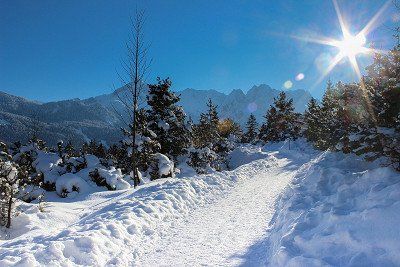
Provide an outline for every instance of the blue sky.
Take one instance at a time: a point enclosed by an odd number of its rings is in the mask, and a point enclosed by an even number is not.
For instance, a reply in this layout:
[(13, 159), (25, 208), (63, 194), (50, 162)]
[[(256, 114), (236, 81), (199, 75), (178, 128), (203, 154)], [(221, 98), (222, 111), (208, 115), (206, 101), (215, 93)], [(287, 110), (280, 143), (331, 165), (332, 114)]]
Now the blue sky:
[[(341, 38), (340, 27), (332, 2), (327, 0), (286, 1), (143, 1), (68, 0), (12, 1), (0, 0), (0, 90), (13, 94), (41, 101), (49, 101), (79, 97), (83, 98), (111, 92), (114, 85), (120, 87), (117, 72), (125, 52), (124, 42), (127, 38), (129, 29), (129, 17), (137, 6), (146, 10), (147, 19), (146, 30), (147, 41), (151, 44), (150, 55), (153, 61), (147, 82), (154, 82), (157, 76), (172, 78), (174, 90), (189, 88), (202, 89), (214, 89), (226, 93), (238, 88), (246, 91), (255, 84), (264, 83), (281, 90), (285, 81), (293, 81), (292, 89), (307, 89), (318, 99), (323, 93), (325, 82), (315, 85), (329, 58), (337, 53), (337, 48), (291, 39), (289, 35), (315, 36), (320, 35)], [(356, 34), (373, 16), (386, 1), (376, 0), (337, 1), (351, 31)], [(394, 43), (390, 29), (399, 19), (394, 8), (390, 5), (379, 21), (380, 26), (367, 36), (367, 41), (374, 41), (376, 47), (389, 49)], [(328, 76), (334, 81), (340, 80), (351, 81), (357, 79), (345, 59)], [(370, 61), (370, 57), (361, 57), (360, 62), (362, 68)], [(296, 81), (295, 76), (304, 72), (304, 79)]]

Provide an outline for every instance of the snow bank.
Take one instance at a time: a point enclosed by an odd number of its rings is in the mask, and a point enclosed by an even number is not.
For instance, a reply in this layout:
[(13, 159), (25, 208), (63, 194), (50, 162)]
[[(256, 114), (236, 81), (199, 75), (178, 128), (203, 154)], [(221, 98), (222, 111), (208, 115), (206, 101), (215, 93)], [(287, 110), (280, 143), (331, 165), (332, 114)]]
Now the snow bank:
[(239, 166), (249, 163), (256, 160), (266, 158), (268, 154), (265, 152), (263, 152), (260, 146), (250, 145), (242, 145), (244, 146), (239, 146), (237, 147), (229, 153), (228, 160), (228, 164), (231, 169), (235, 169)]
[(113, 167), (107, 168), (101, 164), (100, 159), (93, 155), (85, 155), (85, 157), (72, 157), (67, 160), (66, 164), (63, 165), (60, 157), (55, 153), (50, 153), (37, 150), (37, 158), (32, 164), (36, 169), (39, 172), (43, 173), (45, 183), (54, 184), (56, 192), (63, 197), (72, 196), (78, 193), (86, 193), (93, 190), (88, 190), (90, 187), (95, 188), (92, 177), (90, 177), (90, 173), (96, 170), (101, 177), (105, 182), (109, 188), (115, 190), (128, 189), (130, 185), (124, 178), (120, 170)]
[(111, 167), (110, 169), (100, 168), (97, 169), (101, 177), (103, 177), (108, 185), (114, 189), (119, 190), (126, 189), (130, 188), (130, 184), (126, 181), (123, 178), (123, 176), (120, 169), (116, 169), (115, 167)]
[[(314, 158), (298, 170), (292, 184), (285, 192), (276, 207), (276, 212), (270, 226), (269, 244), (266, 248), (269, 266), (398, 266), (400, 262), (400, 232), (398, 227), (400, 220), (400, 174), (389, 168), (383, 168), (372, 163), (368, 163), (356, 156), (329, 152), (319, 153), (313, 152)], [(293, 155), (298, 155), (297, 151)]]
[[(246, 179), (250, 179), (258, 172), (272, 168), (277, 164), (272, 157), (269, 161), (256, 161), (230, 172), (223, 172), (186, 178), (176, 178), (162, 179), (151, 182), (136, 189), (130, 189), (125, 191), (103, 192), (88, 195), (83, 210), (81, 202), (64, 203), (64, 214), (70, 214), (80, 209), (80, 216), (73, 222), (58, 229), (47, 230), (43, 228), (39, 231), (31, 231), (9, 241), (1, 241), (0, 254), (0, 266), (26, 265), (31, 266), (73, 266), (77, 265), (94, 266), (132, 266), (141, 257), (145, 257), (146, 247), (142, 245), (149, 240), (154, 240), (154, 235), (162, 238), (163, 228), (170, 227), (177, 220), (183, 219), (196, 208), (212, 201), (226, 191)], [(38, 219), (36, 213), (32, 214), (24, 214), (29, 218), (30, 229), (34, 228), (33, 224), (42, 225), (42, 221)], [(58, 220), (46, 217), (45, 222)], [(60, 205), (54, 205), (52, 209), (59, 209)], [(69, 211), (65, 211), (65, 206), (69, 206)]]
[(88, 186), (87, 182), (77, 175), (72, 173), (68, 173), (61, 175), (56, 181), (56, 190), (58, 194), (59, 195), (63, 197), (69, 196), (69, 194), (73, 192), (82, 193), (86, 192), (88, 188)]
[(45, 173), (49, 171), (59, 164), (62, 161), (60, 157), (55, 153), (48, 153), (38, 150), (37, 153), (38, 153), (37, 158), (32, 164), (35, 169), (39, 172)]

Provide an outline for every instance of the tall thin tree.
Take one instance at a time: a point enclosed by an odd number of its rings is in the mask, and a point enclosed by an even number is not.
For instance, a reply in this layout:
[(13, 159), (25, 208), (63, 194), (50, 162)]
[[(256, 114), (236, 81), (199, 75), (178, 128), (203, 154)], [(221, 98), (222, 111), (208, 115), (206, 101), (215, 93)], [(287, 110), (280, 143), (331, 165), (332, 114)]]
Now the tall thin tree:
[[(145, 13), (143, 10), (137, 10), (134, 18), (131, 18), (130, 35), (128, 41), (125, 43), (127, 52), (126, 58), (122, 62), (122, 68), (123, 74), (118, 73), (120, 79), (124, 86), (123, 90), (116, 91), (118, 98), (124, 107), (126, 112), (127, 113), (117, 112), (124, 124), (128, 126), (130, 139), (132, 171), (132, 177), (134, 181), (134, 187), (138, 186), (140, 182), (137, 167), (137, 155), (138, 153), (135, 141), (138, 134), (137, 121), (137, 114), (139, 105), (142, 95), (142, 93), (146, 85), (145, 81), (151, 61), (148, 60), (148, 45), (146, 45), (144, 35)], [(126, 120), (128, 116), (128, 122)]]

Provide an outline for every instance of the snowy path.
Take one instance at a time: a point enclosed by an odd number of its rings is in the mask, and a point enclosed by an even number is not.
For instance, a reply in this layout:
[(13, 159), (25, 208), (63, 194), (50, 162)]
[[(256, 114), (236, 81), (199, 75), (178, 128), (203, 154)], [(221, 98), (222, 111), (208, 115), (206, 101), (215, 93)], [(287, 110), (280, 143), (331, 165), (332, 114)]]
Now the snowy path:
[[(231, 171), (174, 179), (162, 179), (134, 189), (118, 191), (93, 193), (76, 202), (53, 203), (45, 213), (38, 212), (36, 206), (32, 206), (30, 211), (15, 221), (21, 225), (27, 225), (30, 230), (14, 238), (0, 242), (0, 266), (24, 265), (29, 266), (175, 266), (236, 266), (240, 265), (255, 266), (265, 265), (268, 224), (273, 216), (276, 199), (290, 182), (303, 162), (290, 160), (276, 152), (267, 153), (257, 150), (247, 158), (238, 155), (242, 163), (249, 162)], [(64, 224), (54, 224), (67, 213), (73, 215)], [(49, 225), (53, 223), (52, 227), (43, 227), (43, 220)], [(76, 214), (77, 206), (81, 212)]]
[(44, 212), (40, 212), (36, 204), (24, 204), (27, 209), (15, 219), (9, 237), (0, 241), (0, 266), (265, 266), (268, 261), (268, 266), (400, 266), (400, 252), (398, 224), (400, 217), (400, 174), (387, 167), (382, 167), (377, 163), (368, 163), (355, 155), (316, 151), (300, 141), (289, 150), (280, 144), (274, 144), (264, 148), (250, 147), (239, 148), (231, 154), (231, 164), (238, 167), (232, 171), (216, 172), (210, 174), (153, 181), (136, 189), (96, 192), (61, 201), (50, 201)]
[[(165, 231), (160, 238), (152, 239), (152, 243), (147, 248), (147, 253), (141, 257), (137, 264), (141, 266), (217, 266), (238, 265), (242, 264), (256, 266), (265, 263), (265, 246), (261, 244), (265, 237), (267, 227), (274, 213), (274, 204), (278, 196), (293, 177), (293, 172), (285, 172), (285, 167), (289, 162), (285, 159), (280, 159), (277, 166), (268, 170), (262, 169), (252, 177), (240, 183), (225, 196), (216, 202), (198, 209), (191, 213), (186, 220), (179, 222), (169, 229), (164, 229)], [(250, 253), (251, 257), (245, 258)]]

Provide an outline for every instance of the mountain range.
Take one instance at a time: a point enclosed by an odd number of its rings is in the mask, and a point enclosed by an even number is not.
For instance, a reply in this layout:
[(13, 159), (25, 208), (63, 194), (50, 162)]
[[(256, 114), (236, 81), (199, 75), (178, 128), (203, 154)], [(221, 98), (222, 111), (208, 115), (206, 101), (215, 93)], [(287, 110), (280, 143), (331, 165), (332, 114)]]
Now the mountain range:
[[(60, 140), (70, 140), (77, 144), (93, 139), (99, 140), (109, 144), (117, 142), (123, 137), (120, 129), (122, 125), (119, 114), (124, 114), (124, 108), (118, 97), (127, 91), (126, 87), (122, 87), (112, 93), (81, 100), (75, 99), (43, 103), (8, 94), (0, 91), (0, 140), (7, 142), (25, 141), (34, 134), (45, 140), (48, 144), (53, 145)], [(221, 118), (230, 118), (244, 125), (249, 115), (253, 113), (260, 124), (268, 108), (280, 91), (264, 84), (253, 87), (245, 93), (239, 89), (233, 90), (228, 95), (214, 90), (203, 90), (187, 89), (177, 92), (181, 99), (179, 103), (190, 117), (196, 122), (201, 112), (205, 111), (206, 103), (209, 98), (216, 104)], [(311, 96), (306, 90), (292, 90), (286, 92), (287, 96), (293, 99), (296, 111), (303, 112)], [(140, 98), (145, 99), (144, 92)], [(146, 107), (145, 101), (141, 101), (145, 105)]]

